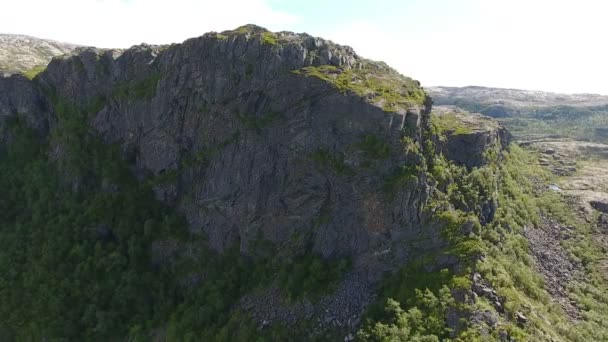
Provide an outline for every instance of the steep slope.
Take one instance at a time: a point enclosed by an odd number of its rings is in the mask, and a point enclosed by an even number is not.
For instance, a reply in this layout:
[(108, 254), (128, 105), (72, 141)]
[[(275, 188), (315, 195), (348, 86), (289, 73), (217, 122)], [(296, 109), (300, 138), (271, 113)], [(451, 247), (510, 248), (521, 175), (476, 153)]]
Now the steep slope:
[[(404, 340), (420, 339), (501, 340), (600, 339), (607, 336), (601, 320), (608, 305), (592, 270), (599, 258), (588, 244), (590, 233), (573, 218), (559, 214), (551, 227), (542, 219), (565, 210), (563, 200), (545, 189), (545, 173), (534, 164), (532, 154), (510, 144), (509, 132), (489, 118), (445, 108), (432, 113), (431, 100), (417, 82), (380, 63), (361, 58), (350, 48), (304, 34), (273, 32), (249, 24), (232, 31), (212, 33), (170, 46), (137, 46), (127, 50), (75, 49), (71, 54), (57, 57), (33, 81), (21, 75), (0, 78), (0, 188), (5, 195), (0, 200), (0, 264), (8, 270), (0, 281), (0, 338), (7, 340), (189, 340), (250, 341), (252, 336), (264, 340)], [(569, 295), (570, 288), (546, 287), (531, 254), (542, 264), (544, 239), (533, 239), (553, 226), (576, 223), (578, 237), (562, 250), (550, 250), (560, 260), (571, 255), (584, 261), (593, 282), (574, 276), (567, 279), (585, 290), (573, 291), (574, 307), (554, 305), (552, 293)], [(536, 243), (528, 251), (527, 238)]]
[(68, 53), (77, 47), (76, 45), (22, 35), (4, 34), (0, 34), (0, 74), (10, 74), (26, 72), (37, 67), (40, 70), (48, 64), (53, 57)]

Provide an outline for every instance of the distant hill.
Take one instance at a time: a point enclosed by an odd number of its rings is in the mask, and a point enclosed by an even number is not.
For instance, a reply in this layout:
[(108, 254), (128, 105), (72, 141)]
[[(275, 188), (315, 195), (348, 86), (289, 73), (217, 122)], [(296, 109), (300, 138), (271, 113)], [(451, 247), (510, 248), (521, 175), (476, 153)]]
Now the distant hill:
[(431, 87), (426, 89), (433, 99), (435, 106), (452, 105), (471, 112), (476, 112), (499, 119), (518, 139), (523, 140), (549, 136), (571, 138), (579, 140), (608, 142), (608, 96), (593, 94), (563, 94), (538, 91), (470, 86), (468, 87)]
[(32, 37), (24, 35), (0, 34), (0, 74), (10, 74), (24, 72), (39, 66), (46, 66), (51, 59), (56, 56), (68, 53), (77, 47), (77, 45)]
[(484, 87), (478, 86), (469, 86), (465, 87), (430, 87), (426, 88), (433, 97), (436, 104), (454, 104), (455, 101), (464, 100), (474, 101), (478, 103), (497, 104), (501, 104), (524, 107), (529, 106), (555, 106), (559, 105), (568, 106), (584, 106), (603, 105), (608, 104), (608, 96), (595, 94), (568, 94), (529, 90)]

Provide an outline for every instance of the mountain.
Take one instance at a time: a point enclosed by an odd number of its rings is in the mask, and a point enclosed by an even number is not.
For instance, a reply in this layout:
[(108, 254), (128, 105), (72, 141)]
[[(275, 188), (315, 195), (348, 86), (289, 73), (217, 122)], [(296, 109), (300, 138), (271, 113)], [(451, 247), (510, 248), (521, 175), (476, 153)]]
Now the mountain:
[(468, 111), (481, 113), (496, 118), (507, 127), (519, 140), (526, 140), (542, 138), (548, 136), (566, 138), (596, 142), (608, 143), (608, 96), (593, 94), (564, 94), (536, 91), (512, 89), (493, 88), (470, 86), (472, 87), (432, 87), (427, 90), (432, 97), (436, 105), (452, 105)]
[(602, 340), (608, 338), (608, 305), (603, 234), (606, 218), (596, 208), (581, 216), (577, 205), (550, 188), (556, 177), (540, 164), (536, 153), (512, 143), (510, 132), (494, 119), (453, 107), (436, 107), (419, 83), (382, 63), (363, 58), (349, 47), (303, 33), (273, 32), (250, 24), (230, 31), (214, 32), (170, 46), (139, 45), (123, 51), (79, 47), (54, 59), (32, 79), (19, 74), (0, 78), (0, 234), (0, 264), (5, 274), (0, 280), (0, 336), (2, 340), (156, 340), (160, 341), (341, 340), (347, 341), (474, 340)]
[(510, 105), (514, 107), (547, 106), (595, 106), (606, 105), (608, 102), (608, 96), (595, 94), (567, 94), (528, 90), (499, 88), (494, 88), (475, 86), (470, 86), (466, 87), (430, 87), (426, 89), (435, 96), (435, 99), (438, 104), (451, 104), (458, 101), (475, 101), (481, 103), (490, 103)]
[(77, 45), (42, 39), (37, 38), (24, 35), (0, 34), (0, 74), (10, 74), (27, 72), (37, 67), (46, 66), (50, 61), (54, 57), (68, 53), (76, 48)]

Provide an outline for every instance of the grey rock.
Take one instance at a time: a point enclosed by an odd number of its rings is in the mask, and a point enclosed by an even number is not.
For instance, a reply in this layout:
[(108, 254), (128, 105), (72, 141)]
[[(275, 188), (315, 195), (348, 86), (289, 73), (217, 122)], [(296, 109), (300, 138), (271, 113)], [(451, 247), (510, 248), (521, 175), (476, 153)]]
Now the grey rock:
[[(312, 243), (314, 251), (326, 257), (369, 254), (388, 241), (395, 244), (419, 233), (422, 205), (429, 193), (423, 178), (395, 191), (392, 202), (381, 189), (390, 172), (397, 166), (415, 162), (402, 153), (395, 153), (369, 170), (358, 168), (366, 156), (350, 147), (359, 144), (365, 135), (372, 133), (398, 151), (404, 121), (413, 130), (420, 131), (420, 117), (428, 114), (429, 108), (410, 107), (403, 114), (387, 112), (355, 94), (344, 94), (323, 80), (289, 72), (307, 66), (327, 63), (349, 68), (362, 63), (376, 63), (361, 58), (350, 48), (303, 34), (281, 32), (276, 46), (264, 44), (257, 34), (262, 28), (247, 25), (247, 34), (224, 33), (223, 39), (212, 33), (168, 47), (142, 45), (126, 50), (78, 48), (69, 55), (55, 58), (33, 83), (21, 77), (1, 78), (0, 84), (9, 90), (0, 94), (0, 115), (22, 115), (34, 126), (45, 132), (59, 128), (54, 107), (43, 89), (52, 89), (53, 96), (81, 108), (91, 107), (91, 103), (100, 102), (88, 123), (105, 141), (120, 143), (133, 157), (136, 173), (158, 175), (169, 172), (177, 174), (175, 181), (157, 186), (154, 190), (159, 199), (179, 209), (186, 217), (193, 232), (206, 232), (213, 248), (221, 251), (237, 242), (243, 253), (250, 253), (251, 241), (261, 236), (279, 245), (291, 240), (300, 249)], [(344, 163), (354, 170), (353, 174), (340, 174), (311, 160), (311, 155), (320, 150), (344, 157)], [(397, 73), (379, 62), (375, 67), (380, 72)], [(62, 158), (62, 146), (52, 146), (56, 160)], [(329, 218), (322, 225), (313, 225), (322, 214)], [(294, 241), (295, 236), (307, 237), (307, 241)], [(204, 160), (191, 161), (204, 154)]]
[(590, 205), (595, 209), (604, 213), (608, 213), (608, 201), (606, 201), (592, 200), (591, 202), (590, 200)]
[(524, 324), (528, 322), (528, 318), (522, 313), (518, 311), (515, 315), (518, 323), (523, 325)]

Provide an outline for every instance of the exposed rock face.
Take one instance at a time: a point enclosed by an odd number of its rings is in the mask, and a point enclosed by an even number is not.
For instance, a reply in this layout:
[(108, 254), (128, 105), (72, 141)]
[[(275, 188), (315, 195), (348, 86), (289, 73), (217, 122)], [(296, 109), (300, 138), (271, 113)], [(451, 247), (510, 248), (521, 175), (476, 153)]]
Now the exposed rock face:
[(41, 132), (42, 136), (48, 133), (48, 119), (49, 115), (48, 113), (50, 106), (48, 102), (33, 83), (23, 76), (19, 75), (15, 75), (8, 77), (0, 77), (0, 145), (6, 140), (10, 138), (5, 131), (5, 126), (8, 118), (21, 118), (30, 126)]
[(0, 75), (19, 73), (33, 68), (37, 66), (45, 66), (53, 57), (68, 53), (78, 46), (76, 45), (41, 39), (23, 35), (0, 34)]
[(566, 286), (574, 280), (581, 281), (583, 277), (583, 268), (581, 264), (568, 258), (566, 250), (560, 245), (560, 241), (566, 240), (574, 237), (574, 227), (564, 225), (542, 216), (542, 223), (538, 228), (530, 227), (525, 227), (524, 232), (524, 236), (528, 239), (529, 243), (530, 251), (534, 259), (538, 271), (544, 276), (546, 289), (572, 319), (580, 319), (580, 314), (579, 309), (570, 300)]
[(511, 135), (505, 127), (488, 117), (478, 114), (465, 112), (455, 107), (447, 106), (434, 107), (434, 113), (437, 124), (445, 139), (438, 144), (440, 150), (448, 159), (465, 166), (469, 168), (482, 166), (486, 163), (489, 156), (486, 153), (491, 150), (499, 151), (506, 148), (511, 141)]
[[(87, 113), (88, 124), (108, 142), (119, 142), (133, 157), (137, 172), (143, 177), (148, 174), (167, 177), (155, 190), (158, 197), (185, 214), (192, 230), (206, 233), (213, 248), (222, 250), (236, 243), (248, 254), (252, 242), (261, 237), (295, 251), (311, 248), (324, 256), (365, 255), (372, 259), (377, 251), (385, 258), (403, 258), (407, 252), (391, 250), (391, 246), (421, 233), (422, 206), (429, 192), (423, 175), (412, 175), (406, 186), (392, 186), (388, 181), (400, 166), (420, 162), (407, 156), (401, 145), (402, 129), (406, 126), (420, 136), (420, 118), (430, 112), (430, 101), (420, 98), (409, 101), (406, 95), (421, 91), (416, 83), (382, 64), (363, 59), (347, 47), (306, 35), (287, 32), (271, 33), (256, 26), (246, 26), (233, 31), (213, 33), (168, 47), (141, 45), (125, 51), (78, 48), (70, 55), (55, 58), (33, 83), (21, 77), (2, 79), (0, 85), (10, 82), (11, 90), (0, 97), (0, 113), (29, 116), (36, 127), (59, 129), (68, 114), (64, 108), (76, 108)], [(375, 100), (373, 90), (366, 96), (338, 88), (325, 78), (293, 71), (327, 64), (341, 71), (372, 72), (379, 77), (395, 79), (405, 100), (393, 105), (385, 99)], [(366, 138), (385, 146), (388, 154), (375, 155), (365, 147)], [(441, 245), (441, 239), (429, 237), (428, 249)]]

